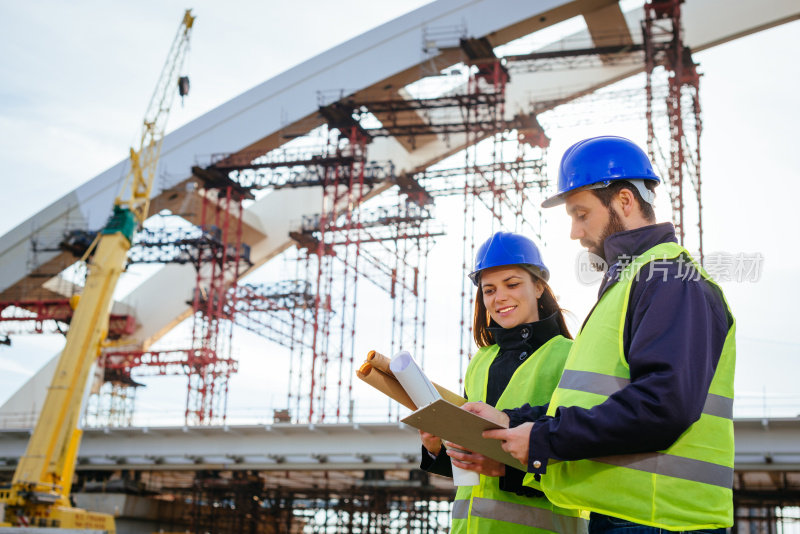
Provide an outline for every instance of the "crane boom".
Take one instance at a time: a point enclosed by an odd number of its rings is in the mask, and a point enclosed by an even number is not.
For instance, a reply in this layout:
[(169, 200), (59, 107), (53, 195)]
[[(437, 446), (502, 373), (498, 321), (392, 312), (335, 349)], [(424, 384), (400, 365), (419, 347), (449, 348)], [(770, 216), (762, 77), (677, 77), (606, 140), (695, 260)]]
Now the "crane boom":
[(138, 153), (132, 147), (130, 155), (131, 168), (120, 196), (116, 202), (117, 206), (125, 204), (120, 198), (124, 196), (128, 183), (131, 187), (130, 199), (126, 203), (140, 225), (145, 221), (149, 207), (150, 195), (159, 158), (167, 120), (175, 95), (174, 87), (179, 84), (179, 75), (188, 51), (190, 35), (195, 17), (191, 14), (191, 10), (186, 10), (181, 24), (173, 41), (166, 61), (163, 67), (157, 84), (148, 106), (143, 122)]
[(25, 453), (20, 459), (9, 488), (0, 488), (0, 526), (34, 526), (93, 529), (115, 532), (113, 516), (71, 508), (69, 497), (81, 434), (79, 419), (83, 397), (89, 373), (100, 352), (108, 331), (109, 315), (117, 282), (125, 266), (134, 233), (147, 217), (150, 197), (168, 116), (179, 80), (178, 75), (185, 59), (194, 18), (190, 10), (186, 10), (146, 112), (138, 150), (130, 150), (130, 171), (113, 208), (113, 214), (99, 235), (96, 249), (89, 263), (85, 286), (72, 318), (65, 344), (43, 406)]

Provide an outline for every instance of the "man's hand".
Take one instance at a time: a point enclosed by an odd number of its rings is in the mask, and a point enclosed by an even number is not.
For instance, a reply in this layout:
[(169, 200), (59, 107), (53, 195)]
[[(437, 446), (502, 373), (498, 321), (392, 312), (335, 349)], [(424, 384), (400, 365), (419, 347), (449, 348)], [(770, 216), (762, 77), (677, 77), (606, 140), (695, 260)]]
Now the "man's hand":
[(438, 437), (425, 431), (419, 430), (419, 432), (422, 442), (423, 446), (433, 455), (438, 455), (441, 449), (442, 445), (442, 440)]
[(454, 444), (449, 442), (445, 442), (446, 450), (447, 455), (451, 457), (451, 464), (456, 467), (477, 472), (486, 476), (496, 477), (505, 475), (505, 465), (482, 455), (465, 450)]
[(461, 408), (491, 421), (503, 427), (507, 428), (509, 425), (509, 416), (503, 412), (498, 410), (487, 404), (482, 402), (468, 402), (461, 406)]
[(502, 440), (502, 449), (507, 452), (524, 465), (528, 465), (530, 433), (534, 423), (529, 422), (510, 429), (504, 429), (488, 430), (483, 432), (482, 436), (486, 438)]

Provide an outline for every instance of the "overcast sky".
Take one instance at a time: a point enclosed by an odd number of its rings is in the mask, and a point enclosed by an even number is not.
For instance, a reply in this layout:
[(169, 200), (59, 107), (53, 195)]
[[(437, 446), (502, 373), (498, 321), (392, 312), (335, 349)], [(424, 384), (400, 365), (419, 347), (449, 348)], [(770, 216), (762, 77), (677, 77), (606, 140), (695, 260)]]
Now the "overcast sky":
[[(800, 157), (797, 145), (799, 62), (787, 59), (786, 51), (800, 49), (800, 22), (794, 22), (696, 54), (702, 70), (704, 219), (705, 251), (763, 257), (758, 281), (722, 282), (738, 322), (737, 410), (742, 414), (755, 414), (766, 397), (770, 415), (800, 413), (800, 399), (795, 385), (800, 347), (795, 325), (800, 253), (796, 252), (796, 200), (800, 191)], [(139, 125), (185, 5), (164, 1), (112, 2), (70, 1), (0, 2), (0, 158), (6, 194), (0, 195), (0, 235), (125, 157), (139, 132)], [(168, 126), (169, 131), (208, 111), (282, 71), (425, 2), (356, 1), (222, 2), (193, 1), (197, 17), (187, 69), (191, 76), (192, 92), (183, 105), (175, 105)], [(559, 207), (548, 212), (545, 258), (554, 273), (552, 284), (580, 323), (593, 302), (595, 287), (583, 286), (574, 277), (574, 261), (581, 247), (568, 241), (567, 217)], [(12, 348), (0, 347), (0, 402), (57, 351), (63, 339), (18, 335)], [(551, 170), (565, 148), (582, 137), (604, 133), (624, 134), (644, 143), (644, 125), (604, 124), (551, 131)], [(252, 384), (239, 377), (242, 395)], [(661, 214), (667, 212), (661, 192)]]

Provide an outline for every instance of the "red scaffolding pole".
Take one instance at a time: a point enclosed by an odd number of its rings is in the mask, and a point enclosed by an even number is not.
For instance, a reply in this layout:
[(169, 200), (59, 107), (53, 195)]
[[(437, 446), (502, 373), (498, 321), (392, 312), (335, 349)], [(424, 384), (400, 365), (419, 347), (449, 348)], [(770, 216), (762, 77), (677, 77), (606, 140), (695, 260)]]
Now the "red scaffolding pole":
[[(643, 36), (645, 48), (647, 109), (648, 149), (651, 159), (656, 162), (664, 161), (662, 173), (669, 189), (673, 221), (680, 244), (687, 246), (685, 181), (688, 177), (694, 189), (697, 211), (697, 249), (699, 260), (703, 262), (703, 239), (700, 158), (700, 139), (702, 128), (699, 98), (699, 75), (690, 50), (684, 45), (681, 18), (681, 5), (684, 0), (649, 0), (644, 7)], [(654, 94), (655, 72), (657, 67), (662, 67), (666, 73), (668, 87), (666, 101), (668, 140), (668, 155), (662, 153), (663, 149), (659, 140), (654, 111)]]

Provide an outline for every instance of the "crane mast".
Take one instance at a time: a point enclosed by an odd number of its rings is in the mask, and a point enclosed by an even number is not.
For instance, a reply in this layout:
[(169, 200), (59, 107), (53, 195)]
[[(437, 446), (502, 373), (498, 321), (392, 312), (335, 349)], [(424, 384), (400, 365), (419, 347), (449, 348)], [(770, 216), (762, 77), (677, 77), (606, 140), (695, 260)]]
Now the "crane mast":
[(130, 149), (130, 169), (119, 197), (115, 200), (112, 216), (99, 234), (95, 251), (89, 262), (85, 286), (72, 318), (65, 345), (60, 357), (42, 409), (24, 454), (19, 460), (10, 487), (0, 488), (0, 526), (26, 526), (93, 529), (115, 532), (113, 516), (91, 512), (71, 507), (69, 497), (81, 436), (79, 421), (83, 396), (90, 370), (99, 355), (108, 331), (109, 316), (118, 279), (124, 268), (134, 234), (147, 217), (150, 197), (165, 131), (166, 122), (178, 87), (184, 95), (188, 86), (187, 78), (178, 78), (187, 53), (194, 17), (187, 9), (171, 47), (146, 113), (137, 150)]

